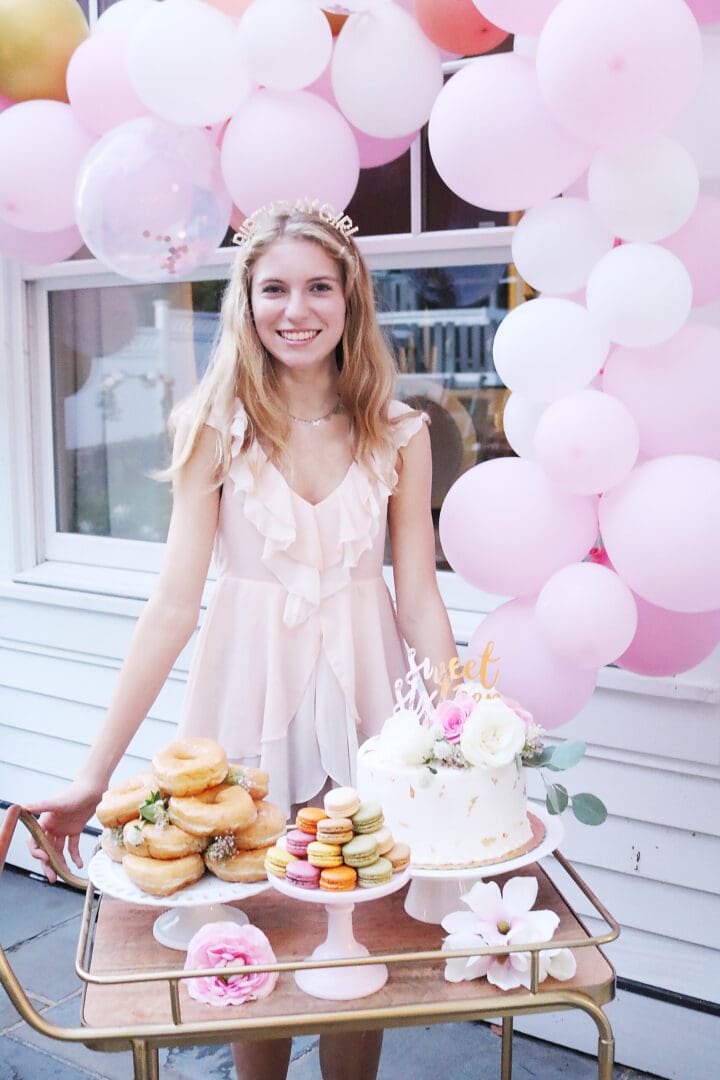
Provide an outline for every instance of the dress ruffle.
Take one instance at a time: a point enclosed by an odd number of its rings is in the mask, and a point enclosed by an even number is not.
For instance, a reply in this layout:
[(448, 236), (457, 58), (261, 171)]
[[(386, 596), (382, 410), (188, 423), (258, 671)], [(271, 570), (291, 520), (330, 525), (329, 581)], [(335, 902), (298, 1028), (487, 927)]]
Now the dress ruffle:
[[(247, 426), (247, 415), (239, 403), (231, 427), (231, 463), (229, 474), (234, 490), (243, 494), (243, 511), (246, 518), (257, 529), (264, 541), (261, 558), (264, 565), (288, 591), (282, 619), (286, 627), (297, 627), (318, 611), (322, 601), (349, 585), (351, 571), (372, 547), (385, 518), (387, 501), (393, 490), (354, 461), (338, 485), (321, 503), (314, 505), (295, 493), (256, 441), (247, 450), (242, 449)], [(393, 425), (393, 441), (397, 451), (407, 444), (427, 420), (426, 414), (415, 415), (399, 402), (392, 402), (391, 418), (408, 411), (407, 419)], [(393, 468), (393, 488), (397, 481), (397, 473)], [(321, 513), (323, 517), (322, 534), (318, 517)]]

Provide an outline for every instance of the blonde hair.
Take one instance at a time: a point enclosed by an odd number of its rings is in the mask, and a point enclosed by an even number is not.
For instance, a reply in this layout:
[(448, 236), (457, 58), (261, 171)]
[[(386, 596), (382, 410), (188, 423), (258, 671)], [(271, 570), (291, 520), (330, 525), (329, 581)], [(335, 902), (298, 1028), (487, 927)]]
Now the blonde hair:
[(273, 461), (292, 466), (286, 449), (291, 424), (278, 392), (278, 378), (270, 356), (262, 345), (255, 330), (250, 295), (253, 272), (259, 258), (278, 237), (315, 241), (334, 259), (341, 273), (347, 312), (341, 341), (338, 347), (339, 391), (341, 403), (351, 422), (357, 442), (356, 459), (387, 482), (391, 481), (395, 458), (388, 408), (395, 387), (396, 363), (377, 323), (371, 275), (354, 241), (314, 213), (294, 209), (270, 210), (259, 217), (249, 238), (240, 246), (222, 302), (220, 329), (207, 371), (191, 396), (174, 409), (170, 424), (176, 435), (171, 466), (163, 476), (170, 479), (192, 456), (202, 428), (212, 414), (212, 424), (218, 428), (218, 447), (214, 470), (215, 483), (221, 484), (231, 465), (231, 424), (239, 399), (249, 419), (242, 447), (243, 452), (258, 438)]

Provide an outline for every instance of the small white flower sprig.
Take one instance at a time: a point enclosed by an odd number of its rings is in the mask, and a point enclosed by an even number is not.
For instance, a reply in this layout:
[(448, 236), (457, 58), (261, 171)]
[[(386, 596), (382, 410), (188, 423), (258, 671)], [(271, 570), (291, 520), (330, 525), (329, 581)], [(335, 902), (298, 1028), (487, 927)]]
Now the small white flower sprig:
[[(551, 940), (559, 923), (559, 916), (551, 910), (531, 910), (537, 897), (538, 880), (530, 875), (509, 879), (501, 892), (496, 882), (478, 882), (461, 898), (471, 910), (450, 913), (441, 922), (448, 934), (442, 945), (443, 951), (468, 950), (474, 948), (503, 947), (537, 944)], [(501, 955), (489, 954), (450, 958), (446, 962), (445, 979), (453, 983), (486, 977), (491, 984), (502, 990), (510, 990), (523, 986), (529, 989), (531, 982), (531, 952), (519, 951)], [(541, 950), (539, 957), (539, 982), (550, 976), (563, 981), (572, 978), (576, 970), (576, 960), (568, 948)]]

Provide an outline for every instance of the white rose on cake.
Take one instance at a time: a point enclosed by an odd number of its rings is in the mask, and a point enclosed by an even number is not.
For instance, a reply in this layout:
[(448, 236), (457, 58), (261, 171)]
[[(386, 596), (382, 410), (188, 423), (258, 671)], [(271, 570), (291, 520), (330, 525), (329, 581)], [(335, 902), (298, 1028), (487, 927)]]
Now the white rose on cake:
[(509, 764), (524, 748), (526, 737), (526, 725), (517, 715), (500, 697), (482, 700), (475, 708), (465, 722), (460, 741), (460, 747), (464, 756), (471, 765), (492, 768)]
[(388, 761), (401, 765), (413, 766), (422, 764), (432, 759), (434, 739), (433, 734), (428, 727), (421, 726), (415, 713), (408, 709), (403, 709), (392, 715), (385, 721), (379, 739), (382, 756)]

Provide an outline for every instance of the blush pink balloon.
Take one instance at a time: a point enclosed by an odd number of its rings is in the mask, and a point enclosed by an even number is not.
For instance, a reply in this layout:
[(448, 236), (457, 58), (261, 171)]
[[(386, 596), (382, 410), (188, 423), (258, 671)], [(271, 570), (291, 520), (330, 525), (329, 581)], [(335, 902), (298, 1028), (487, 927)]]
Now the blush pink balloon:
[(720, 457), (720, 424), (718, 420), (718, 403), (720, 399), (720, 328), (699, 323), (687, 323), (670, 340), (650, 348), (633, 349), (618, 347), (607, 359), (603, 374), (603, 389), (624, 403), (637, 424), (642, 452), (651, 457), (672, 454), (697, 454), (715, 458)]
[[(345, 118), (353, 134), (358, 148), (360, 168), (370, 168), (380, 166), (395, 160), (408, 150), (417, 137), (418, 131), (396, 138), (378, 138), (361, 131)], [(342, 115), (333, 91), (330, 67), (328, 67), (316, 81), (306, 89), (324, 99)]]
[(543, 587), (536, 601), (535, 613), (540, 631), (549, 647), (564, 660), (579, 667), (596, 669), (615, 660), (631, 643), (637, 627), (637, 608), (631, 591), (613, 570), (591, 562), (583, 562), (567, 566), (553, 574)]
[(717, 0), (685, 0), (699, 24), (704, 24), (720, 22), (720, 7)]
[(682, 613), (661, 608), (636, 596), (638, 619), (636, 632), (628, 649), (615, 660), (617, 666), (636, 673), (655, 676), (674, 675), (691, 669), (708, 657), (720, 641), (720, 610), (700, 613)]
[(636, 467), (621, 484), (602, 496), (599, 507), (600, 527), (607, 553), (618, 573), (633, 592), (657, 606), (680, 612), (704, 612), (720, 609), (720, 462), (706, 457), (691, 455), (673, 455), (650, 460)]
[(1, 94), (0, 95), (0, 113), (6, 109), (10, 107), (15, 103), (8, 98)]
[(51, 232), (68, 228), (75, 223), (74, 194), (76, 179), (82, 162), (92, 145), (94, 137), (81, 126), (69, 105), (52, 100), (31, 100), (16, 105), (0, 114), (0, 219), (17, 228), (40, 232)]
[(440, 539), (448, 562), (462, 578), (481, 589), (504, 596), (521, 596), (536, 593), (551, 574), (565, 565), (582, 560), (594, 542), (597, 532), (596, 499), (569, 494), (558, 488), (535, 462), (517, 458), (497, 458), (473, 467), (459, 477), (447, 494), (440, 515)]
[(691, 100), (698, 87), (702, 68), (702, 44), (698, 26), (684, 0), (593, 0), (562, 0), (549, 16), (539, 39), (537, 57), (537, 73), (542, 94), (557, 120), (578, 136), (589, 137), (604, 146), (650, 136), (663, 131)]
[(534, 36), (539, 34), (550, 13), (557, 5), (560, 0), (472, 0), (482, 14), (497, 26), (517, 34)]
[(127, 39), (123, 34), (109, 32), (87, 38), (73, 53), (68, 66), (66, 79), (69, 100), (74, 112), (81, 124), (90, 131), (100, 135), (121, 123), (139, 116), (147, 115), (149, 111), (136, 94), (130, 82), (125, 65), (125, 54)]
[(468, 646), (468, 657), (480, 657), (488, 644), (492, 643), (492, 656), (497, 657), (498, 688), (502, 694), (516, 700), (533, 715), (534, 720), (547, 729), (553, 729), (573, 719), (593, 695), (597, 674), (595, 669), (580, 668), (565, 661), (548, 647), (537, 624), (533, 600), (516, 599), (500, 606), (487, 616), (472, 636)]
[(253, 93), (232, 117), (224, 135), (221, 154), (223, 175), (233, 201), (244, 213), (249, 214), (265, 203), (275, 200), (292, 200), (309, 197), (330, 203), (339, 210), (348, 204), (356, 188), (359, 175), (359, 156), (357, 146), (347, 121), (325, 101), (308, 91), (283, 92), (260, 90)]
[(538, 421), (534, 438), (534, 458), (545, 470), (550, 478), (565, 490), (581, 494), (601, 494), (626, 477), (636, 462), (639, 448), (639, 436), (637, 426), (629, 409), (618, 398), (595, 389), (587, 388), (559, 398), (549, 404)]
[(71, 226), (62, 230), (46, 233), (18, 229), (0, 221), (0, 254), (19, 262), (45, 265), (67, 259), (83, 246), (83, 240), (76, 226)]
[(693, 293), (692, 306), (704, 305), (720, 297), (720, 199), (707, 194), (701, 193), (694, 211), (686, 223), (672, 235), (662, 240), (661, 244), (680, 258), (689, 272)]
[(428, 132), (430, 152), (437, 171), (454, 193), (474, 205), (493, 210), (519, 210), (551, 198), (570, 185), (588, 166), (593, 152), (591, 144), (566, 133), (552, 116), (540, 96), (533, 62), (524, 57), (509, 53), (482, 57), (470, 62), (449, 79), (437, 97), (430, 116)]

